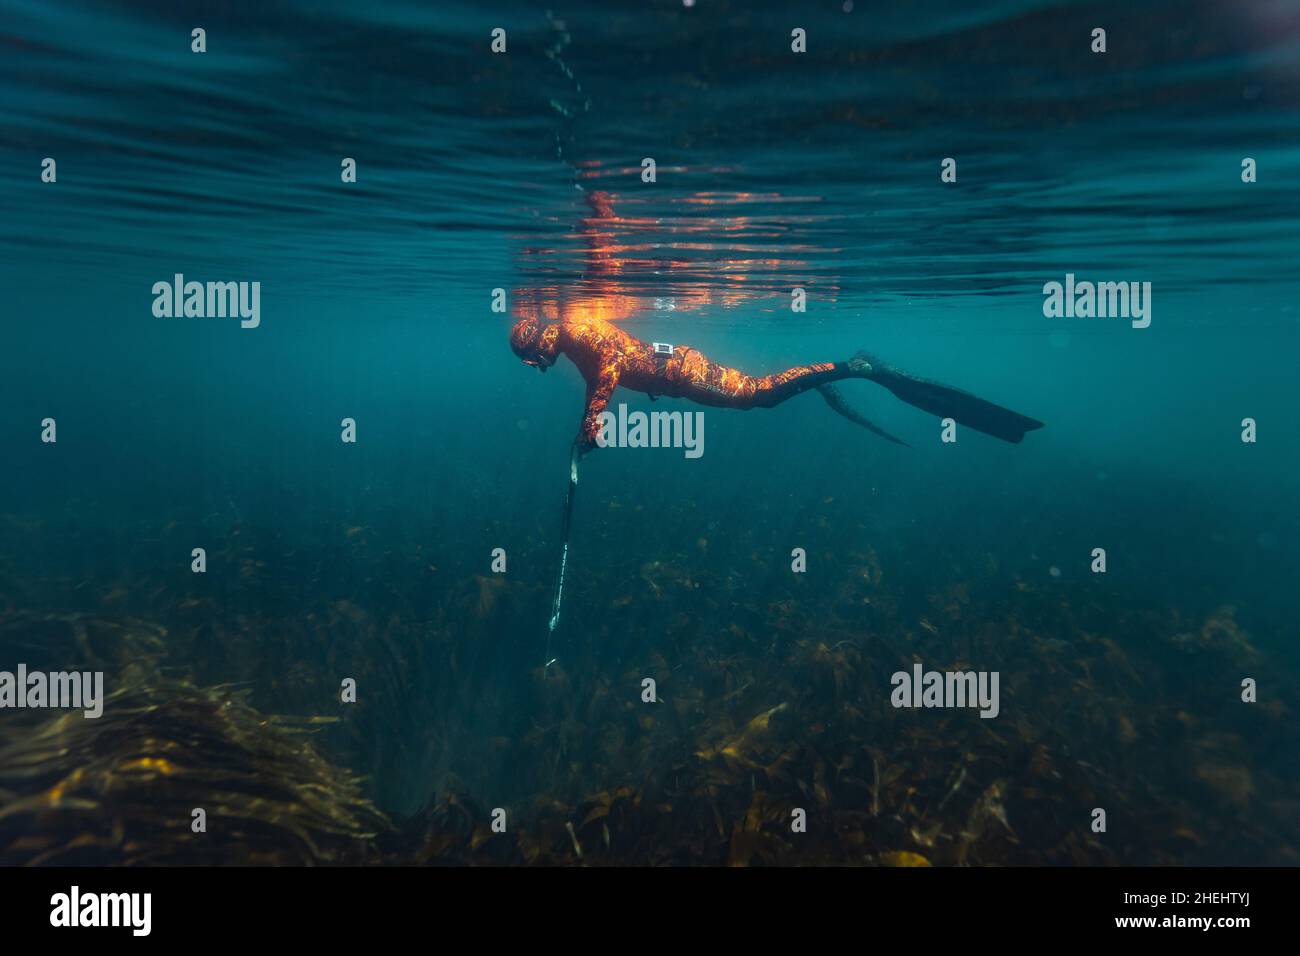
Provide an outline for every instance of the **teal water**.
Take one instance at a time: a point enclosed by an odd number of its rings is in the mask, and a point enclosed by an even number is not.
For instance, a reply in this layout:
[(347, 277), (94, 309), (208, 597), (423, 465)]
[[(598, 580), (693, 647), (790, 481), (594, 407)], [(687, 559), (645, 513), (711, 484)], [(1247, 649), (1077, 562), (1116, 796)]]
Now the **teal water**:
[[(871, 4), (517, 4), (116, 4), (4, 1), (0, 40), (0, 259), (5, 338), (0, 385), (0, 611), (129, 616), (164, 623), (175, 641), (170, 662), (207, 683), (240, 682), (264, 712), (344, 715), (321, 743), (392, 814), (410, 814), (454, 785), (488, 806), (574, 801), (690, 760), (715, 721), (743, 722), (791, 696), (767, 667), (826, 641), (893, 649), (855, 674), (842, 702), (869, 711), (908, 660), (999, 669), (1014, 688), (1002, 720), (1050, 734), (1054, 752), (1116, 774), (1111, 792), (1148, 791), (1147, 838), (1082, 862), (1295, 862), (1295, 607), (1300, 449), (1295, 425), (1300, 141), (1300, 15), (1286, 2)], [(552, 648), (566, 683), (554, 693), (543, 664), (569, 447), (582, 410), (583, 382), (568, 363), (541, 377), (510, 354), (506, 332), (519, 315), (609, 318), (644, 340), (678, 342), (755, 374), (870, 351), (1047, 422), (1016, 447), (968, 431), (944, 445), (937, 421), (868, 383), (845, 383), (843, 394), (912, 448), (891, 447), (837, 418), (813, 395), (749, 413), (706, 410), (706, 452), (604, 450), (583, 462), (563, 623)], [(1065, 277), (1152, 283), (1152, 322), (1044, 317), (1042, 287)], [(186, 279), (261, 282), (261, 322), (153, 316), (153, 284)], [(1140, 679), (1118, 692), (1113, 658), (1098, 658), (1074, 703), (1061, 707), (1046, 670), (1094, 653), (1071, 643), (1113, 641)], [(647, 674), (688, 711), (670, 729), (628, 716)], [(1058, 807), (997, 861), (1028, 862), (1077, 822)], [(1185, 815), (1196, 845), (1155, 833), (1186, 772), (1203, 789)], [(338, 708), (339, 678), (376, 673), (353, 711)], [(699, 654), (768, 676), (715, 682)], [(1138, 742), (1127, 744), (1093, 714), (1132, 715)], [(893, 758), (915, 774), (896, 724), (877, 724)], [(850, 719), (794, 707), (795, 727)], [(1261, 679), (1259, 704), (1238, 702), (1242, 677)], [(206, 576), (190, 574), (191, 548), (210, 550)], [(789, 571), (793, 547), (810, 555), (805, 577)], [(791, 28), (807, 29), (808, 53), (790, 52)], [(507, 29), (507, 53), (489, 53), (492, 28)], [(590, 742), (615, 725), (621, 742), (603, 751)], [(1107, 28), (1108, 52), (1089, 52), (1095, 26)], [(494, 547), (509, 555), (504, 578), (489, 570)], [(207, 53), (189, 51), (193, 27), (207, 30)], [(340, 442), (341, 419), (356, 419), (358, 442)], [(356, 158), (357, 182), (340, 182), (342, 158)], [(808, 290), (807, 312), (790, 311), (793, 287)], [(57, 420), (57, 444), (39, 441), (44, 418)], [(957, 182), (939, 181), (944, 157), (957, 159)], [(43, 158), (57, 160), (57, 183), (40, 181)], [(1257, 420), (1258, 442), (1242, 443), (1242, 419)], [(1242, 158), (1257, 161), (1258, 182), (1242, 183)], [(1089, 570), (1096, 547), (1109, 555), (1104, 576)], [(642, 158), (657, 160), (657, 181), (641, 181)], [(507, 290), (508, 314), (491, 310), (495, 288)]]

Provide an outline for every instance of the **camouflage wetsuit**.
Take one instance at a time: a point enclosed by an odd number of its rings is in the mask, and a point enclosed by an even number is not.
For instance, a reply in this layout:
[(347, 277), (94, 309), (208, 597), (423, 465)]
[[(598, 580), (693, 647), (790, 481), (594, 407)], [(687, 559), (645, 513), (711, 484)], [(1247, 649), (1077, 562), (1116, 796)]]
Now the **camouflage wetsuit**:
[(740, 409), (774, 406), (809, 389), (817, 389), (834, 410), (848, 419), (892, 441), (903, 444), (849, 408), (830, 383), (847, 378), (865, 378), (883, 386), (908, 404), (1015, 444), (1028, 432), (1044, 424), (951, 386), (907, 374), (861, 352), (848, 361), (798, 366), (760, 378), (712, 362), (694, 348), (644, 343), (606, 320), (592, 319), (545, 324), (534, 318), (523, 318), (511, 330), (511, 348), (525, 363), (545, 371), (563, 354), (573, 360), (587, 382), (586, 408), (576, 443), (583, 452), (595, 446), (601, 423), (600, 418), (618, 385), (655, 396), (685, 398), (706, 405)]
[(866, 377), (862, 371), (854, 371), (846, 361), (793, 367), (778, 373), (758, 378), (713, 362), (693, 348), (643, 342), (611, 323), (600, 319), (543, 325), (530, 318), (517, 323), (510, 337), (515, 350), (527, 363), (543, 369), (554, 363), (559, 353), (568, 356), (581, 371), (587, 383), (587, 401), (578, 442), (591, 449), (600, 430), (600, 416), (618, 385), (650, 395), (689, 399), (700, 404), (739, 409), (771, 407), (812, 388), (846, 377)]

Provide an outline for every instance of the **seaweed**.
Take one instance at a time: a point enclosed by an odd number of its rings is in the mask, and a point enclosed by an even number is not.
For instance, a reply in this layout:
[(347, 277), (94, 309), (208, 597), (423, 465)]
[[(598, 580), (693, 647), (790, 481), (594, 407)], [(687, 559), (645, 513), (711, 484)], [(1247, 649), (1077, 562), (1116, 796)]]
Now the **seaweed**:
[[(715, 531), (648, 559), (576, 567), (572, 612), (555, 664), (542, 666), (536, 610), (545, 606), (549, 570), (505, 578), (427, 555), (397, 528), (378, 535), (355, 522), (319, 529), (321, 544), (341, 549), (339, 572), (319, 557), (308, 571), (279, 538), (237, 525), (211, 550), (233, 561), (252, 593), (218, 602), (192, 582), (178, 590), (161, 580), (106, 571), (86, 588), (92, 609), (80, 613), (9, 609), (0, 619), (0, 650), (35, 667), (98, 667), (112, 676), (104, 717), (7, 713), (0, 727), (0, 862), (400, 864), (437, 865), (844, 865), (925, 866), (1297, 863), (1300, 778), (1294, 766), (1293, 675), (1220, 604), (1201, 612), (1025, 577), (996, 557), (932, 548), (923, 565), (901, 541), (847, 550), (833, 586), (817, 591), (793, 574), (773, 579), (758, 532), (725, 545)], [(920, 662), (928, 668), (998, 670), (1003, 708), (995, 721), (968, 710), (904, 711), (889, 705), (890, 675)], [(1269, 672), (1269, 702), (1240, 705), (1234, 675)], [(338, 680), (357, 679), (358, 703), (339, 705)], [(1113, 832), (1093, 833), (1090, 812), (1105, 808)], [(207, 833), (190, 830), (195, 807), (207, 809)], [(422, 583), (384, 572), (395, 566), (420, 569)], [(521, 553), (546, 553), (543, 531)]]
[[(375, 859), (374, 841), (392, 827), (386, 816), (363, 796), (359, 779), (325, 760), (307, 736), (326, 719), (266, 718), (247, 704), (248, 692), (227, 686), (198, 687), (189, 679), (165, 676), (148, 657), (126, 664), (98, 719), (73, 710), (50, 717), (42, 713), (0, 723), (0, 864), (183, 864), (188, 865), (349, 863)], [(68, 629), (96, 662), (92, 637), (107, 631), (116, 634), (122, 648), (156, 645), (157, 635), (80, 617), (29, 620), (24, 634)], [(196, 832), (194, 810), (204, 810), (204, 827)]]

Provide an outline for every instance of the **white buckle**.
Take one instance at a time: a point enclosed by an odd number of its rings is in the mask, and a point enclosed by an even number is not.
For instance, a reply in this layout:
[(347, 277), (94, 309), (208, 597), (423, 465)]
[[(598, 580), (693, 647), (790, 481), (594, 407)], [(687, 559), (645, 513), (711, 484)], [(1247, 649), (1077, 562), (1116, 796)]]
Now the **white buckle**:
[(655, 354), (666, 354), (670, 355), (674, 353), (674, 346), (670, 344), (656, 342), (652, 344)]

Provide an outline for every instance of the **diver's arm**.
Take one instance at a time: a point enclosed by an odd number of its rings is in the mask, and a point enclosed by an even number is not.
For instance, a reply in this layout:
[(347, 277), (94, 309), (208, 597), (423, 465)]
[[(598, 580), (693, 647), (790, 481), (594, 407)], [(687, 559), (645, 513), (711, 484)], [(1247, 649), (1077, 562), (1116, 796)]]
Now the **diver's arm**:
[(597, 437), (601, 430), (601, 417), (618, 383), (619, 376), (622, 370), (620, 365), (612, 364), (602, 368), (597, 378), (588, 382), (586, 406), (583, 421), (575, 443), (581, 455), (597, 447)]

